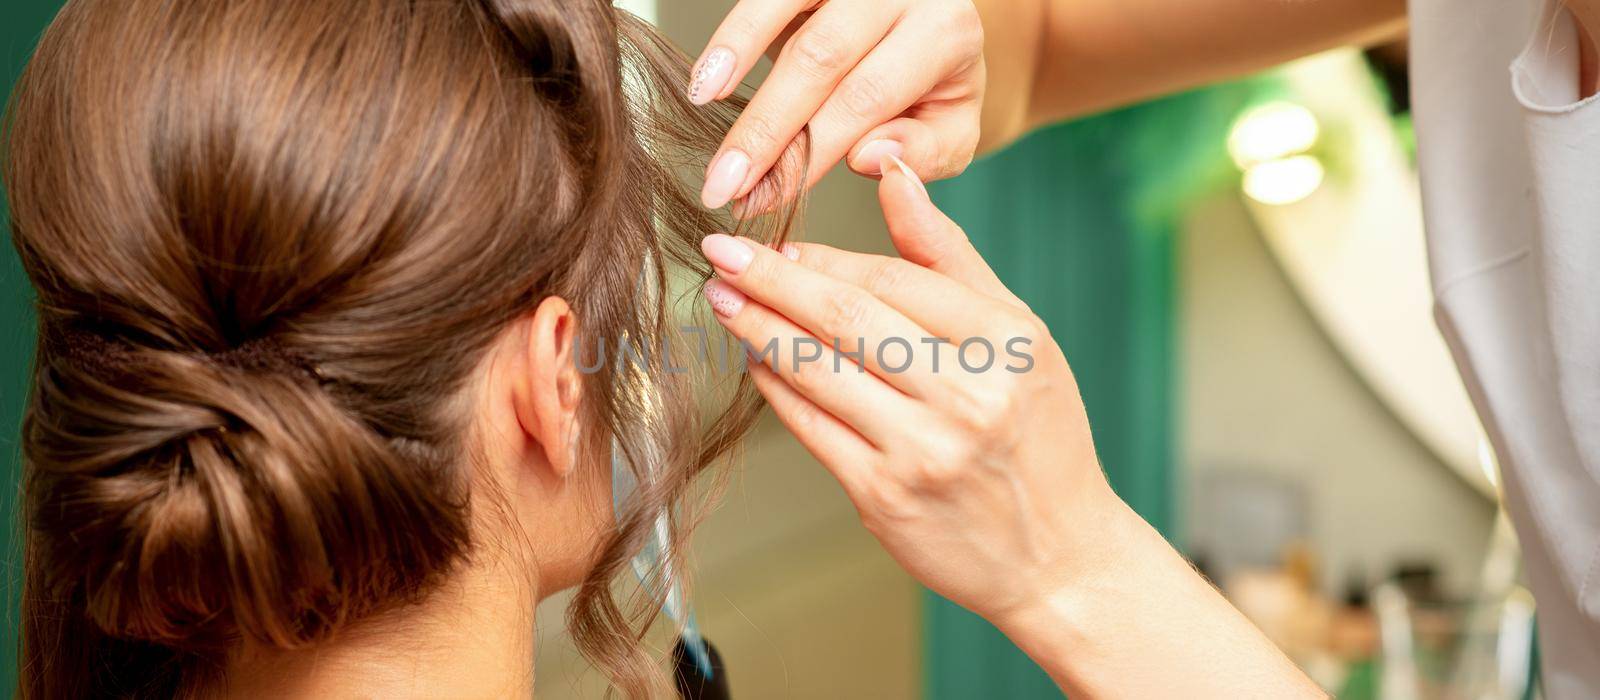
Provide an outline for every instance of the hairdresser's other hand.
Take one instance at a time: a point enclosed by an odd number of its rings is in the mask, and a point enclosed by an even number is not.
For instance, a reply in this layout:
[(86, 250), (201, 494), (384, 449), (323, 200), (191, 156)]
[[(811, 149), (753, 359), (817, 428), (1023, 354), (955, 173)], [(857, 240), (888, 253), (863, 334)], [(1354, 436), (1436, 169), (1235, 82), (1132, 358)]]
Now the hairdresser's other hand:
[(792, 246), (781, 253), (747, 240), (713, 235), (703, 248), (720, 275), (705, 291), (721, 323), (760, 355), (750, 374), (780, 419), (841, 483), (867, 527), (907, 571), (930, 588), (991, 621), (1035, 660), (1073, 697), (1326, 697), (1149, 526), (1111, 491), (1101, 471), (1073, 372), (1043, 323), (1003, 286), (956, 225), (934, 206), (908, 167), (887, 166), (879, 194), (893, 238), (904, 259), (863, 255), (815, 245)]
[(879, 175), (879, 163), (887, 152), (903, 158), (924, 180), (951, 177), (966, 169), (977, 146), (985, 78), (982, 26), (972, 0), (739, 0), (715, 33), (690, 75), (689, 96), (697, 105), (728, 97), (769, 48), (779, 47), (772, 70), (709, 164), (702, 199), (707, 208), (717, 208), (749, 194), (807, 124), (812, 134), (808, 188), (842, 158), (859, 174)]
[(1097, 570), (1094, 558), (1106, 540), (1101, 527), (1125, 510), (1102, 476), (1079, 391), (1065, 357), (1042, 322), (1003, 286), (956, 225), (935, 208), (917, 182), (897, 172), (885, 176), (881, 198), (893, 237), (905, 259), (858, 254), (813, 244), (792, 245), (782, 253), (746, 240), (714, 235), (703, 246), (719, 275), (706, 289), (720, 322), (761, 356), (751, 366), (752, 377), (786, 427), (838, 478), (868, 527), (902, 566), (931, 589), (992, 620), (1003, 620), (1043, 601), (1077, 577)]

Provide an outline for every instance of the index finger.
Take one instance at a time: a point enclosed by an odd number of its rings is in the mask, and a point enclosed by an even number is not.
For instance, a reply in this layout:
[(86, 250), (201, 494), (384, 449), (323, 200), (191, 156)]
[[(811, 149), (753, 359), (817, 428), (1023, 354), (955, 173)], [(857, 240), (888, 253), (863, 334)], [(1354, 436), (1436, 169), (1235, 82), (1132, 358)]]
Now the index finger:
[(818, 4), (822, 0), (741, 0), (730, 11), (718, 28), (692, 70), (687, 94), (692, 104), (699, 106), (728, 97), (766, 51), (797, 16)]
[[(771, 249), (749, 240), (716, 234), (703, 240), (703, 250), (718, 272), (717, 282), (742, 294), (833, 348), (833, 352), (852, 359), (863, 369), (905, 393), (920, 398), (948, 392), (949, 379), (938, 368), (955, 364), (953, 360), (944, 361), (950, 354), (948, 339), (935, 337), (893, 308), (864, 290), (796, 264)], [(911, 361), (916, 346), (931, 346), (931, 362), (917, 365)], [(888, 351), (899, 346), (894, 358), (907, 355), (903, 364), (894, 364)]]
[(802, 266), (864, 289), (930, 332), (958, 343), (972, 337), (999, 335), (1015, 326), (1020, 310), (936, 271), (901, 258), (852, 252), (814, 243), (788, 243), (783, 253)]
[(750, 193), (833, 92), (836, 85), (886, 36), (901, 10), (895, 3), (878, 0), (864, 3), (839, 2), (822, 5), (787, 42), (771, 72), (732, 127), (708, 170), (702, 197), (704, 206), (714, 209)]

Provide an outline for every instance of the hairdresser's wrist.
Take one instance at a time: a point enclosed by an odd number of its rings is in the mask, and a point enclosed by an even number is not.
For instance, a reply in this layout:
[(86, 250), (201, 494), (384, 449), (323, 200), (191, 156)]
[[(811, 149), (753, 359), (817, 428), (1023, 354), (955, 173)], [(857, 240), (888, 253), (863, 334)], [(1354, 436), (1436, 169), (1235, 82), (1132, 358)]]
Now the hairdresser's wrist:
[(1097, 662), (1096, 639), (1103, 639), (1110, 611), (1127, 608), (1128, 599), (1141, 595), (1134, 589), (1152, 583), (1147, 574), (1150, 562), (1168, 555), (1171, 550), (1164, 540), (1125, 503), (1113, 495), (1096, 517), (1084, 520), (1086, 535), (1073, 545), (1079, 550), (1067, 557), (1073, 571), (1060, 572), (1055, 579), (1031, 592), (1025, 603), (990, 620), (1013, 642), (1067, 690), (1083, 690), (1085, 673)]
[(1327, 697), (1177, 553), (1152, 527), (1124, 506), (1105, 521), (1094, 549), (1098, 562), (1076, 572), (1063, 584), (995, 624), (1040, 666), (1071, 696), (1231, 698), (1240, 697), (1317, 698)]

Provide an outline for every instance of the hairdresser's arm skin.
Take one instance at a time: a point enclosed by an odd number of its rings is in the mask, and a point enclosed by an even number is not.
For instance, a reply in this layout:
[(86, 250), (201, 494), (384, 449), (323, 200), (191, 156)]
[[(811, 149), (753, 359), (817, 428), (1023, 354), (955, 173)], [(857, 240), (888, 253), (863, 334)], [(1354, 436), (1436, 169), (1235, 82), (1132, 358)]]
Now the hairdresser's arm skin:
[[(702, 246), (718, 274), (705, 291), (720, 322), (753, 348), (777, 347), (751, 368), (752, 377), (781, 420), (840, 482), (866, 525), (895, 559), (918, 580), (997, 625), (1074, 697), (1322, 697), (1322, 693), (1110, 489), (1101, 470), (1077, 387), (1067, 361), (1041, 321), (1001, 284), (957, 227), (930, 202), (920, 183), (888, 161), (879, 194), (890, 230), (903, 259), (863, 255), (806, 243), (778, 250), (717, 234)], [(923, 338), (949, 338), (955, 343), (982, 337), (997, 353), (992, 368), (976, 373), (961, 369), (953, 345), (927, 345)], [(915, 346), (909, 367), (898, 373), (906, 350), (882, 341), (900, 337)], [(867, 348), (858, 361), (824, 348), (838, 338), (845, 354)], [(968, 365), (983, 366), (981, 346), (971, 345)], [(814, 351), (821, 356), (808, 363), (793, 361)], [(812, 339), (812, 344), (797, 348), (795, 338)]]
[(1009, 44), (992, 42), (985, 48), (994, 64), (1004, 55), (1017, 67), (1012, 86), (997, 90), (986, 107), (985, 146), (1003, 145), (1033, 127), (1240, 75), (1339, 45), (1366, 43), (1398, 34), (1405, 20), (1406, 0), (978, 0), (986, 29), (1002, 25), (1041, 27), (1037, 32), (1016, 32)]
[[(739, 0), (704, 52), (725, 48), (735, 56), (722, 89), (701, 99), (725, 98), (769, 47), (782, 46), (775, 69), (722, 147), (748, 154), (754, 166), (732, 178), (738, 183), (718, 183), (714, 166), (706, 190), (708, 207), (748, 193), (803, 125), (810, 124), (814, 135), (813, 181), (843, 156), (856, 172), (874, 176), (881, 153), (892, 147), (926, 180), (958, 175), (977, 151), (999, 147), (1037, 126), (1249, 72), (1328, 48), (1392, 36), (1404, 22), (1404, 0), (831, 0)], [(1600, 0), (1566, 0), (1585, 31), (1582, 76), (1585, 96), (1600, 88), (1600, 60), (1591, 37), (1600, 30)], [(980, 17), (985, 41), (973, 33)]]
[[(993, 91), (985, 107), (984, 147), (1003, 145), (1036, 126), (1247, 73), (1311, 53), (1348, 44), (1363, 44), (1395, 36), (1405, 21), (1406, 0), (977, 0), (986, 28), (996, 32), (999, 26), (1043, 26), (1039, 34), (1013, 33), (1005, 43), (991, 41), (985, 49), (991, 66), (1012, 60), (1019, 73), (1008, 86), (992, 82)], [(1585, 30), (1583, 93), (1592, 95), (1600, 82), (1591, 30), (1600, 30), (1600, 0), (1565, 0)]]
[[(713, 208), (748, 193), (804, 125), (813, 132), (813, 181), (845, 155), (852, 170), (874, 176), (882, 153), (894, 148), (924, 180), (958, 175), (970, 161), (974, 151), (997, 147), (1042, 124), (1245, 73), (1326, 48), (1393, 35), (1404, 20), (1405, 0), (739, 0), (702, 54), (733, 55), (727, 70), (706, 72), (718, 89), (691, 90), (700, 100), (725, 98), (768, 49), (781, 46), (773, 69), (708, 170), (704, 199)], [(731, 152), (748, 156), (750, 167), (740, 167), (741, 157), (725, 158)], [(1570, 0), (1594, 8), (1600, 0)]]
[(1567, 0), (1567, 3), (1577, 18), (1581, 29), (1581, 50), (1580, 91), (1582, 96), (1586, 98), (1600, 93), (1600, 51), (1595, 38), (1600, 31), (1600, 0)]

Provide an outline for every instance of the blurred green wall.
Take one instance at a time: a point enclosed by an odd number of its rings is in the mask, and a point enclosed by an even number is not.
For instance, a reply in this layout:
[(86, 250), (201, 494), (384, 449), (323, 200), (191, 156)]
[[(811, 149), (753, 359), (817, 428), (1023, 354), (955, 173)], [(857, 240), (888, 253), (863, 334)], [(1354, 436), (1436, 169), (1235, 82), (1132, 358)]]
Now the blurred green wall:
[[(5, 242), (0, 254), (0, 466), (6, 478), (4, 523), (0, 527), (5, 543), (5, 629), (0, 635), (0, 688), (16, 688), (17, 603), (20, 593), (21, 554), (16, 485), (21, 470), (17, 436), (26, 392), (34, 338), (30, 290), (11, 244), (9, 214), (4, 201), (0, 201), (0, 228), (4, 229)], [(61, 5), (58, 0), (7, 0), (0, 4), (0, 74), (7, 96), (31, 53), (39, 35)]]
[[(1195, 92), (1043, 130), (974, 165), (964, 176), (931, 186), (935, 198), (965, 229), (1002, 279), (1048, 324), (1071, 364), (1086, 403), (1100, 459), (1116, 492), (1170, 539), (1175, 539), (1177, 369), (1174, 360), (1179, 307), (1174, 295), (1174, 240), (1179, 213), (1193, 195), (1233, 178), (1225, 152), (1225, 136), (1233, 117), (1263, 89), (1258, 83), (1242, 83)], [(925, 695), (934, 700), (1001, 697), (1015, 700), (1061, 696), (1050, 678), (984, 620), (930, 593), (925, 606)]]

